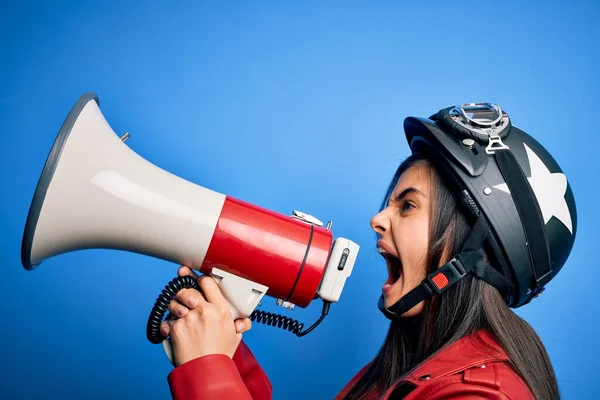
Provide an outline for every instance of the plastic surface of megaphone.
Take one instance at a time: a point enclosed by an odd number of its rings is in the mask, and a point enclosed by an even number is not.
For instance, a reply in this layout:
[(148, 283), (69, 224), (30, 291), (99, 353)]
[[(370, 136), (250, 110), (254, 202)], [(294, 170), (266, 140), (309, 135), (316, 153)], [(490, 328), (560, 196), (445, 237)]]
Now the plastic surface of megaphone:
[[(354, 242), (343, 238), (333, 239), (332, 232), (312, 216), (299, 212), (289, 216), (266, 209), (215, 191), (186, 180), (160, 168), (136, 154), (110, 126), (101, 112), (97, 95), (90, 93), (81, 97), (70, 111), (57, 136), (45, 164), (35, 191), (26, 221), (21, 250), (22, 265), (28, 270), (35, 270), (45, 259), (72, 251), (97, 248), (130, 251), (188, 266), (209, 275), (215, 269), (263, 287), (268, 295), (285, 303), (306, 307), (316, 296), (333, 303), (337, 301), (347, 278), (351, 273), (359, 248)], [(256, 305), (251, 304), (241, 315), (250, 314)], [(226, 296), (233, 298), (237, 290), (231, 290)]]

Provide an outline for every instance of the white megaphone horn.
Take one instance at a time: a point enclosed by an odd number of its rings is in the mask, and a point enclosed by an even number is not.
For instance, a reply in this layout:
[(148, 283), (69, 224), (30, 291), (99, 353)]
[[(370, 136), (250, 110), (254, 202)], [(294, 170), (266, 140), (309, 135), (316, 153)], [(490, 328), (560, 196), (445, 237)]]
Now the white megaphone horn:
[[(94, 248), (123, 250), (146, 255), (184, 265), (214, 277), (229, 303), (233, 318), (248, 318), (287, 329), (299, 336), (309, 333), (326, 315), (330, 303), (338, 301), (346, 281), (352, 271), (359, 249), (357, 244), (345, 238), (333, 239), (330, 222), (326, 227), (312, 216), (296, 211), (290, 216), (274, 212), (190, 182), (159, 168), (138, 155), (111, 128), (100, 111), (98, 97), (91, 92), (82, 96), (70, 111), (57, 136), (45, 163), (30, 206), (23, 237), (21, 253), (23, 267), (32, 271), (48, 258), (73, 251)], [(324, 301), (323, 316), (306, 331), (301, 331), (303, 325), (287, 317), (255, 310), (265, 294), (277, 299), (277, 304), (287, 308), (306, 307), (318, 296)], [(158, 330), (170, 301), (183, 287), (197, 287), (194, 280), (178, 277), (169, 283), (157, 299), (148, 321), (147, 336), (152, 343), (163, 343), (172, 363), (169, 344)]]

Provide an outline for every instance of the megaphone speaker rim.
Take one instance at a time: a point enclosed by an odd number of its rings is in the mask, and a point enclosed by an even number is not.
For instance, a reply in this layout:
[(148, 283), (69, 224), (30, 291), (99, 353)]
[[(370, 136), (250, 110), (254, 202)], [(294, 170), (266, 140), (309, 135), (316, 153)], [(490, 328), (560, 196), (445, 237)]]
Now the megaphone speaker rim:
[(73, 127), (81, 112), (88, 103), (93, 100), (99, 105), (99, 100), (95, 93), (89, 92), (80, 97), (67, 116), (57, 135), (47, 158), (36, 187), (30, 206), (24, 231), (21, 249), (21, 260), (24, 268), (28, 270), (35, 270), (42, 262), (31, 263), (31, 254), (35, 232), (38, 221), (47, 192), (52, 180), (63, 150), (68, 140)]

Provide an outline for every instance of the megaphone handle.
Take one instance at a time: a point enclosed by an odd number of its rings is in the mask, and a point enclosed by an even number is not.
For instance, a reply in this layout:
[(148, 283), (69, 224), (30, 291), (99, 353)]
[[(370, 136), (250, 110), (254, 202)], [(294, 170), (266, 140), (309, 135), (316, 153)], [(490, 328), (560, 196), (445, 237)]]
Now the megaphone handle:
[[(303, 330), (304, 324), (294, 319), (270, 312), (255, 310), (267, 291), (268, 287), (237, 276), (217, 268), (213, 268), (210, 275), (214, 278), (229, 306), (233, 319), (250, 317), (254, 321), (271, 326), (275, 326), (291, 332), (299, 337), (304, 336), (313, 330), (323, 319), (328, 313), (331, 302), (323, 298), (323, 308), (322, 313), (318, 320), (307, 329)], [(171, 364), (175, 366), (173, 347), (170, 338), (163, 336), (160, 332), (160, 327), (170, 302), (182, 288), (193, 288), (200, 290), (195, 278), (190, 276), (176, 277), (166, 285), (162, 293), (158, 296), (149, 318), (147, 326), (147, 336), (149, 341), (154, 344), (162, 343), (165, 352)]]
[[(168, 337), (162, 342), (164, 350), (169, 360), (174, 367), (176, 366), (175, 364), (173, 352), (173, 346), (170, 337)], [(228, 300), (228, 304), (234, 320), (238, 318), (239, 318), (239, 312), (233, 308), (233, 306), (229, 302)]]
[(170, 338), (167, 338), (162, 342), (164, 350), (170, 362), (175, 368), (175, 364), (173, 352), (173, 347)]
[[(268, 290), (268, 287), (237, 276), (218, 268), (213, 268), (210, 274), (217, 283), (229, 307), (233, 319), (246, 318), (250, 316)], [(164, 337), (160, 332), (160, 326), (164, 315), (168, 308), (169, 303), (182, 288), (193, 288), (200, 290), (195, 278), (189, 276), (174, 278), (165, 288), (157, 300), (151, 313), (147, 330), (148, 339), (153, 343), (159, 343), (162, 341), (164, 350), (171, 363), (175, 366), (173, 352), (172, 344), (169, 338)]]
[[(174, 360), (173, 347), (170, 337), (168, 337), (162, 342), (165, 353), (171, 364), (175, 367), (176, 365)], [(225, 297), (232, 315), (233, 319), (235, 320), (242, 317), (242, 315), (239, 311), (235, 309), (229, 300)]]

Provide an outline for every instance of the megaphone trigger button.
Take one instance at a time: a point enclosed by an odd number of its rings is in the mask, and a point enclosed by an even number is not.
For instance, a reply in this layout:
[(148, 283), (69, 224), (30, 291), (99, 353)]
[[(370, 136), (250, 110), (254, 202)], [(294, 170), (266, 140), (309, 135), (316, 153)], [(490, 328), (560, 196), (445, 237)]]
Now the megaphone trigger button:
[(337, 269), (341, 272), (344, 268), (350, 252), (349, 248), (344, 248), (344, 249), (342, 252), (339, 263)]

